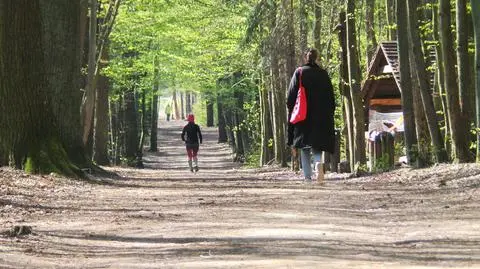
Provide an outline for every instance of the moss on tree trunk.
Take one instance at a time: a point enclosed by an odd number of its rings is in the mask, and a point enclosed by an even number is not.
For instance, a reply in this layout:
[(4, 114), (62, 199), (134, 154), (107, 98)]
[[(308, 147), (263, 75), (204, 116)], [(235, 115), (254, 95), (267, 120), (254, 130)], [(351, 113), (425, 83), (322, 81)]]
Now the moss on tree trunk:
[(24, 168), (26, 172), (36, 174), (43, 174), (56, 173), (71, 177), (84, 177), (85, 175), (81, 169), (70, 161), (70, 159), (63, 145), (56, 139), (50, 138), (41, 143), (41, 144), (34, 147), (28, 152)]

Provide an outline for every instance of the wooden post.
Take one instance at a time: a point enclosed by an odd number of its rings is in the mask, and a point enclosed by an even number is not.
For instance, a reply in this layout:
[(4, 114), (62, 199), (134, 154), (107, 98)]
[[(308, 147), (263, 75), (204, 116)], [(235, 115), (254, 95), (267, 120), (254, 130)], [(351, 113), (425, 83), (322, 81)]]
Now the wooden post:
[(386, 171), (391, 170), (394, 166), (394, 138), (392, 134), (388, 132), (381, 132), (375, 136), (374, 141), (369, 140), (370, 156), (371, 167), (371, 171), (379, 170)]

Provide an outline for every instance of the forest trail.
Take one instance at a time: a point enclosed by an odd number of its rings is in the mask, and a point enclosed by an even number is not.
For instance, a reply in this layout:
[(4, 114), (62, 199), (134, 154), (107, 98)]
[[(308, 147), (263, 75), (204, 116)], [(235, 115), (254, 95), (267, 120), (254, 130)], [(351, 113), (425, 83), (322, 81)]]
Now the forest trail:
[(0, 268), (343, 268), (480, 268), (480, 168), (477, 164), (454, 165), (442, 165), (423, 170), (400, 169), (389, 173), (354, 179), (343, 179), (338, 175), (329, 174), (325, 186), (302, 184), (299, 176), (280, 168), (243, 169), (231, 161), (230, 151), (227, 146), (216, 142), (216, 129), (203, 128), (204, 140), (199, 156), (200, 172), (195, 174), (188, 172), (184, 147), (179, 137), (183, 122), (168, 122), (160, 122), (159, 153), (144, 153), (146, 169), (110, 168), (122, 176), (116, 179), (100, 179), (98, 184), (80, 182), (53, 176), (33, 176), (5, 168), (0, 169), (0, 230), (5, 230), (15, 225), (30, 225), (33, 229), (33, 235), (14, 238), (0, 235)]

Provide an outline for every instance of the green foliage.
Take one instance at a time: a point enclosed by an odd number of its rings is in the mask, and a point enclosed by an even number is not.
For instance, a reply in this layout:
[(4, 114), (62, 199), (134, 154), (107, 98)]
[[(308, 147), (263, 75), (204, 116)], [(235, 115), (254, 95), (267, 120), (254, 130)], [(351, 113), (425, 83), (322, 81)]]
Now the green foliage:
[(392, 168), (390, 165), (390, 157), (388, 154), (384, 154), (384, 155), (375, 160), (375, 164), (373, 168), (373, 171), (376, 172), (386, 172), (392, 169)]
[(260, 145), (261, 138), (260, 121), (260, 108), (258, 102), (244, 103), (244, 109), (247, 113), (244, 121), (240, 124), (239, 128), (247, 133), (251, 141), (250, 149), (246, 152), (246, 162), (247, 166), (254, 167), (258, 167), (260, 158), (260, 154), (261, 150)]
[[(184, 1), (138, 0), (130, 0), (124, 2), (120, 9), (116, 24), (111, 36), (111, 51), (112, 59), (106, 72), (115, 82), (115, 89), (130, 88), (129, 77), (133, 72), (148, 73), (139, 83), (143, 86), (151, 86), (154, 54), (158, 56), (160, 63), (160, 80), (167, 88), (174, 87), (198, 91), (211, 90), (215, 88), (216, 80), (223, 75), (231, 73), (243, 66), (249, 57), (237, 47), (244, 31), (245, 16), (248, 6), (242, 2), (205, 0), (201, 2)], [(130, 52), (136, 52), (136, 58), (125, 57)]]
[(258, 148), (258, 150), (250, 152), (251, 153), (247, 154), (245, 161), (245, 166), (251, 168), (255, 168), (259, 167), (260, 161), (260, 151)]
[(206, 126), (207, 121), (206, 112), (206, 106), (205, 102), (197, 102), (193, 107), (192, 109), (195, 116), (195, 122), (201, 126)]

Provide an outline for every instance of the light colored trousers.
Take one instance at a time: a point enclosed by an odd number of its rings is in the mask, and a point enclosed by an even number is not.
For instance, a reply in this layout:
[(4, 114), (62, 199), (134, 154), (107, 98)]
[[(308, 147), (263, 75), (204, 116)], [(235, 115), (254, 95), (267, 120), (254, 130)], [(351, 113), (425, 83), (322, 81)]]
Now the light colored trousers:
[(317, 151), (313, 149), (310, 147), (305, 147), (301, 149), (301, 158), (302, 168), (304, 176), (304, 178), (310, 180), (312, 176), (312, 150), (313, 152), (314, 164), (318, 162), (323, 163), (322, 156), (323, 156), (323, 152), (321, 151)]

